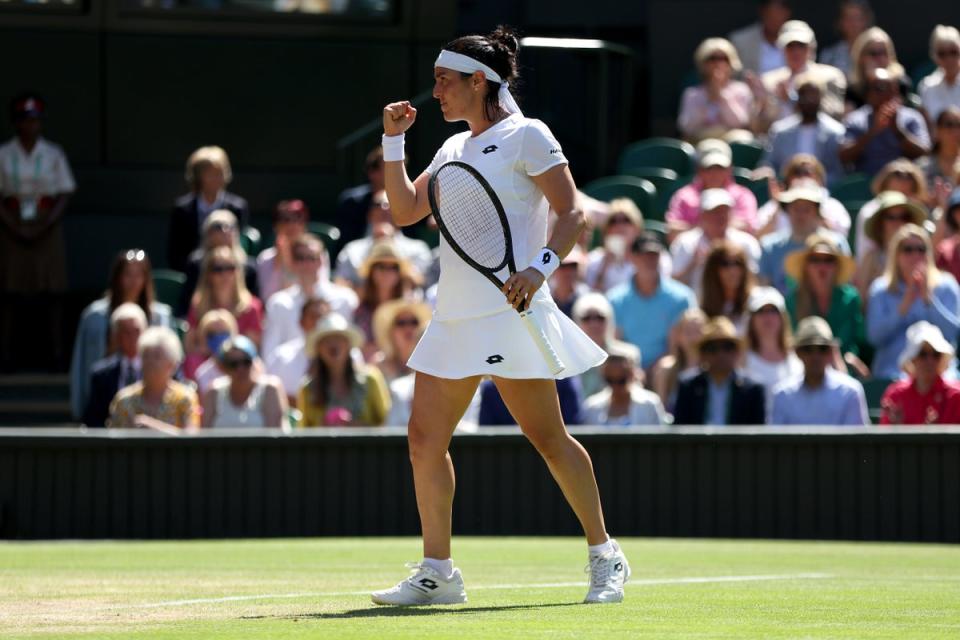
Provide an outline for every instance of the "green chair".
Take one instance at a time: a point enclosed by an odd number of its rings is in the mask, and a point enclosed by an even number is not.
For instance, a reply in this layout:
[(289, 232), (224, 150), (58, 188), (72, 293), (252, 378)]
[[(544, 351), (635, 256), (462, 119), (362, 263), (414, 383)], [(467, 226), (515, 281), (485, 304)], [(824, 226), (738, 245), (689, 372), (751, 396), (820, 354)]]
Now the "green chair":
[(734, 179), (737, 184), (747, 187), (754, 195), (759, 206), (763, 206), (770, 198), (768, 182), (766, 178), (754, 179), (749, 170), (741, 168), (733, 168)]
[(654, 167), (673, 170), (680, 177), (692, 175), (695, 171), (695, 151), (693, 146), (686, 142), (670, 138), (657, 137), (629, 144), (621, 153), (617, 163), (618, 171), (622, 174), (628, 174), (633, 167)]
[(262, 242), (262, 237), (260, 232), (257, 228), (250, 226), (244, 226), (240, 232), (240, 239), (241, 245), (247, 255), (255, 258), (260, 253)]
[(730, 145), (732, 153), (732, 162), (733, 166), (751, 170), (755, 169), (763, 152), (763, 148), (759, 143), (753, 142), (731, 142)]
[(851, 225), (848, 234), (848, 242), (852, 252), (856, 252), (856, 238), (857, 220), (861, 209), (869, 200), (849, 200), (841, 200), (841, 203), (849, 213), (851, 221)]
[(653, 183), (644, 179), (626, 175), (618, 175), (595, 180), (582, 187), (582, 191), (589, 196), (601, 201), (609, 202), (617, 198), (630, 198), (639, 207), (645, 218), (649, 216), (655, 209), (657, 194), (657, 190)]
[(871, 200), (874, 196), (871, 189), (871, 181), (869, 177), (864, 174), (859, 173), (855, 173), (847, 176), (838, 181), (830, 190), (831, 196), (842, 202), (854, 200)]
[(338, 245), (341, 235), (340, 229), (332, 225), (320, 222), (308, 222), (307, 227), (309, 232), (320, 237), (329, 249)]
[(685, 179), (681, 184), (677, 183), (682, 181), (674, 170), (655, 167), (632, 167), (626, 174), (644, 179), (653, 183), (657, 191), (657, 198), (653, 209), (649, 212), (643, 212), (649, 217), (660, 220), (664, 219), (664, 215), (670, 198), (679, 187), (686, 183)]
[(878, 424), (880, 420), (881, 410), (881, 400), (886, 389), (894, 381), (886, 378), (869, 378), (861, 381), (864, 389), (869, 414), (873, 424)]
[(175, 309), (179, 303), (182, 289), (186, 282), (186, 275), (179, 271), (167, 269), (153, 269), (152, 274), (157, 302), (158, 301), (170, 306)]
[(666, 223), (658, 220), (644, 220), (644, 230), (656, 234), (665, 247), (669, 246), (668, 239), (668, 227)]

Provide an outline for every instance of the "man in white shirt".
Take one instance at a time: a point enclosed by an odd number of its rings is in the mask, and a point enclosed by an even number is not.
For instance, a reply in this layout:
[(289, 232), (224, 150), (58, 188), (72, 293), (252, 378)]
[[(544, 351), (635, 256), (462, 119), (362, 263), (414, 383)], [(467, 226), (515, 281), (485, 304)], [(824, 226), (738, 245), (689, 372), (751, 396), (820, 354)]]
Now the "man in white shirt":
[(930, 51), (931, 56), (938, 66), (936, 70), (921, 80), (918, 89), (922, 104), (931, 122), (935, 123), (941, 112), (951, 106), (960, 106), (960, 32), (953, 26), (937, 25), (931, 34)]
[(790, 19), (792, 12), (790, 3), (784, 0), (760, 0), (758, 8), (758, 21), (729, 34), (728, 38), (736, 49), (741, 60), (744, 71), (761, 74), (784, 65), (783, 52), (776, 45), (777, 36), (783, 24)]
[(678, 235), (670, 247), (673, 260), (673, 278), (689, 285), (696, 293), (700, 293), (704, 267), (713, 243), (719, 240), (725, 240), (743, 249), (747, 257), (750, 270), (756, 273), (761, 252), (760, 244), (751, 234), (741, 231), (730, 226), (730, 215), (733, 204), (733, 198), (726, 189), (705, 189), (701, 196), (701, 212), (698, 226)]
[(265, 359), (265, 365), (268, 373), (278, 377), (282, 382), (291, 406), (295, 406), (299, 390), (308, 371), (309, 361), (306, 352), (306, 337), (315, 329), (317, 324), (329, 311), (330, 307), (326, 301), (318, 297), (310, 296), (303, 302), (300, 315), (300, 326), (302, 334), (276, 347)]
[(330, 310), (350, 319), (358, 304), (358, 298), (355, 292), (349, 288), (335, 284), (321, 278), (319, 274), (322, 263), (323, 243), (316, 235), (304, 234), (294, 241), (292, 251), (295, 272), (299, 283), (276, 293), (267, 301), (266, 316), (261, 351), (267, 359), (282, 344), (303, 335), (299, 320), (304, 301), (310, 296), (316, 296), (326, 301), (330, 305)]

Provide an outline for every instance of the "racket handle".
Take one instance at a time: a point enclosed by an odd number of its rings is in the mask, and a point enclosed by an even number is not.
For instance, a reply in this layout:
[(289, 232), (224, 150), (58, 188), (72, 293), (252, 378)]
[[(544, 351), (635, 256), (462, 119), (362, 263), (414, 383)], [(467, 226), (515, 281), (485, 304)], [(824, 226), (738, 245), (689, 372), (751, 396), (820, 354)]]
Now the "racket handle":
[(538, 318), (534, 314), (533, 309), (529, 308), (520, 313), (520, 317), (544, 358), (550, 368), (552, 374), (555, 376), (564, 371), (565, 367), (552, 345), (549, 341), (543, 328)]

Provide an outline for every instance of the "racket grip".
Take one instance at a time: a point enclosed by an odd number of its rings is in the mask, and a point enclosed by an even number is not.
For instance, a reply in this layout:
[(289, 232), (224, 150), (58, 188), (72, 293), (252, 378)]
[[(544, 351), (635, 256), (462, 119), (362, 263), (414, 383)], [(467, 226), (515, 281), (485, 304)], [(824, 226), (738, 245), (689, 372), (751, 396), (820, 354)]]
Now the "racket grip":
[(564, 371), (565, 367), (549, 340), (538, 318), (534, 313), (532, 308), (528, 308), (520, 313), (520, 317), (544, 358), (550, 368), (552, 374), (555, 376)]

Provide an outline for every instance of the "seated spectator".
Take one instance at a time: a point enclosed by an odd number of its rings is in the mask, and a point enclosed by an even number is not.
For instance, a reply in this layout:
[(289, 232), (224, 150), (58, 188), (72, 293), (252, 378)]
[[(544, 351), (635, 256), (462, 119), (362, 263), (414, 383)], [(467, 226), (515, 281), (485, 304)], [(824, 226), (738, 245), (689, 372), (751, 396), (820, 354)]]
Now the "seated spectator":
[(900, 367), (908, 375), (908, 379), (893, 382), (886, 390), (881, 401), (881, 413), (880, 424), (885, 425), (927, 425), (931, 424), (950, 425), (960, 424), (960, 383), (944, 380), (943, 375), (950, 366), (955, 350), (935, 325), (921, 320), (908, 328), (906, 347), (899, 358)]
[(642, 381), (642, 373), (638, 369), (640, 358), (639, 351), (631, 345), (622, 345), (611, 350), (605, 363), (601, 366), (606, 387), (584, 401), (582, 415), (583, 423), (589, 425), (618, 426), (640, 426), (663, 425), (667, 419), (659, 396), (643, 388)]
[(89, 304), (81, 314), (75, 339), (70, 369), (70, 387), (71, 409), (75, 419), (80, 419), (89, 399), (90, 387), (90, 373), (94, 363), (113, 352), (113, 345), (108, 345), (109, 329), (109, 320), (113, 312), (121, 305), (128, 302), (136, 303), (143, 311), (152, 326), (173, 326), (172, 313), (169, 306), (155, 301), (155, 296), (150, 259), (144, 251), (136, 249), (119, 252), (115, 258), (110, 269), (109, 286), (103, 297)]
[(699, 45), (694, 55), (694, 60), (701, 79), (701, 84), (684, 89), (677, 124), (683, 138), (695, 143), (706, 138), (722, 138), (731, 133), (740, 137), (752, 137), (751, 127), (758, 110), (758, 104), (750, 87), (745, 83), (733, 78), (743, 69), (735, 48), (728, 40), (721, 38), (708, 38)]
[(901, 228), (891, 240), (886, 272), (871, 285), (867, 309), (867, 337), (876, 350), (872, 364), (873, 376), (881, 378), (897, 378), (899, 374), (898, 358), (905, 348), (907, 328), (922, 319), (937, 326), (948, 340), (956, 341), (960, 327), (960, 289), (952, 275), (941, 271), (935, 266), (930, 238), (924, 229), (911, 223)]
[(363, 338), (359, 331), (340, 315), (332, 311), (322, 319), (307, 341), (310, 361), (309, 378), (300, 389), (298, 397), (298, 407), (303, 415), (302, 426), (308, 427), (323, 426), (383, 426), (390, 409), (390, 398), (389, 391), (381, 373), (375, 366), (354, 364), (350, 349), (362, 347)]
[(368, 153), (365, 159), (364, 168), (367, 182), (363, 184), (347, 189), (340, 193), (337, 200), (335, 223), (341, 233), (340, 243), (345, 243), (362, 238), (369, 233), (366, 215), (370, 209), (374, 194), (384, 191), (384, 169), (382, 148), (378, 145)]
[[(949, 190), (956, 186), (955, 180), (960, 167), (960, 101), (955, 105), (951, 105), (944, 108), (935, 119), (934, 140), (934, 145), (930, 155), (919, 158), (916, 163), (924, 174), (929, 193), (934, 194), (940, 189)], [(932, 204), (932, 198), (928, 198), (926, 204)]]
[(937, 121), (941, 113), (948, 108), (960, 105), (960, 46), (960, 31), (954, 26), (937, 25), (932, 32), (930, 40), (930, 57), (937, 66), (936, 70), (921, 80), (918, 90), (923, 107), (932, 121)]
[[(633, 265), (629, 255), (629, 249), (637, 236), (644, 231), (644, 223), (641, 211), (633, 201), (628, 198), (618, 198), (610, 202), (607, 214), (603, 221), (601, 228), (603, 245), (593, 249), (588, 253), (585, 276), (586, 284), (595, 291), (604, 292), (628, 281), (633, 276)], [(664, 254), (661, 260), (660, 268), (670, 264), (668, 255)], [(670, 273), (669, 269), (664, 273)]]
[(855, 41), (863, 32), (874, 24), (874, 15), (868, 0), (842, 0), (839, 4), (839, 13), (836, 23), (836, 28), (841, 39), (834, 44), (821, 50), (819, 56), (819, 61), (823, 64), (830, 65), (839, 69), (849, 77), (853, 67), (852, 48)]
[(769, 402), (773, 387), (780, 382), (802, 373), (802, 365), (792, 349), (792, 332), (784, 298), (774, 287), (755, 287), (751, 293), (748, 304), (750, 313), (746, 333), (746, 354), (743, 372), (747, 377), (760, 383), (764, 386)]
[(815, 183), (807, 182), (798, 182), (789, 190), (779, 194), (778, 199), (786, 210), (790, 223), (789, 229), (773, 233), (763, 238), (759, 273), (762, 282), (774, 286), (783, 294), (787, 291), (787, 275), (784, 268), (786, 256), (796, 250), (804, 248), (808, 238), (815, 234), (823, 235), (839, 246), (845, 255), (849, 255), (849, 248), (844, 237), (825, 228), (821, 207), (823, 200), (823, 189)]
[(699, 373), (680, 382), (674, 414), (674, 425), (756, 425), (765, 423), (765, 402), (763, 386), (739, 374), (735, 368), (742, 354), (743, 344), (732, 323), (724, 317), (711, 319), (705, 327), (699, 346), (701, 369)]
[(867, 90), (867, 103), (846, 116), (843, 122), (846, 132), (839, 154), (841, 161), (852, 166), (854, 170), (871, 176), (876, 174), (888, 163), (902, 156), (911, 159), (916, 159), (930, 152), (931, 147), (929, 133), (923, 115), (911, 107), (904, 106), (899, 91), (899, 77), (888, 69), (878, 68), (868, 75)]
[(382, 357), (378, 360), (377, 365), (387, 382), (391, 383), (398, 378), (410, 375), (414, 372), (407, 365), (408, 360), (432, 318), (432, 311), (428, 304), (407, 299), (399, 299), (384, 303), (378, 307), (374, 315), (372, 324), (377, 346)]
[(827, 177), (822, 183), (834, 184), (845, 174), (839, 158), (839, 151), (846, 130), (839, 121), (821, 109), (824, 86), (822, 82), (815, 74), (805, 73), (795, 78), (796, 92), (796, 111), (773, 123), (770, 129), (764, 151), (758, 163), (762, 167), (769, 167), (777, 174), (786, 175), (786, 167), (798, 154), (813, 155)]
[(851, 49), (852, 67), (849, 77), (846, 98), (848, 112), (863, 106), (867, 101), (869, 78), (876, 69), (888, 69), (898, 80), (901, 95), (907, 97), (911, 105), (916, 97), (910, 93), (912, 85), (903, 67), (898, 61), (893, 41), (883, 29), (875, 26), (867, 29), (857, 37)]
[(731, 167), (732, 163), (732, 153), (729, 144), (719, 140), (709, 139), (703, 141), (697, 146), (698, 168), (696, 176), (691, 183), (681, 188), (671, 197), (665, 217), (672, 232), (677, 233), (694, 227), (698, 224), (701, 210), (701, 193), (708, 189), (723, 189), (728, 191), (733, 201), (731, 223), (734, 227), (752, 232), (756, 225), (757, 199), (750, 190), (734, 181)]
[(551, 277), (549, 286), (551, 294), (559, 309), (568, 317), (572, 317), (572, 309), (577, 300), (583, 295), (590, 292), (590, 288), (584, 280), (587, 258), (579, 245), (574, 245), (570, 252), (562, 258), (560, 266)]
[(873, 247), (862, 256), (857, 268), (854, 281), (862, 296), (866, 297), (874, 280), (884, 273), (889, 255), (887, 249), (891, 240), (902, 227), (907, 224), (922, 226), (927, 218), (927, 213), (921, 204), (910, 199), (900, 192), (888, 191), (880, 194), (876, 199), (878, 204), (877, 210), (866, 223), (865, 234), (871, 240)]
[(875, 197), (862, 206), (856, 217), (856, 235), (854, 241), (856, 249), (856, 257), (858, 265), (876, 244), (866, 235), (865, 231), (867, 222), (874, 216), (880, 204), (878, 196), (882, 193), (888, 191), (897, 191), (919, 202), (928, 202), (929, 198), (923, 173), (916, 163), (900, 158), (889, 163), (875, 176), (871, 182), (870, 188)]
[(225, 247), (232, 249), (235, 255), (238, 266), (242, 265), (244, 283), (251, 295), (259, 298), (259, 283), (255, 261), (247, 256), (241, 245), (236, 216), (228, 210), (222, 209), (211, 213), (203, 223), (202, 236), (202, 246), (193, 251), (188, 258), (184, 273), (186, 277), (175, 313), (179, 317), (184, 317), (189, 313), (190, 305), (197, 288), (204, 259), (214, 248)]
[[(513, 426), (517, 424), (512, 414), (502, 398), (493, 379), (485, 379), (480, 383), (479, 390), (480, 402), (477, 422), (480, 427), (487, 426)], [(578, 425), (582, 423), (581, 405), (583, 397), (576, 378), (564, 378), (555, 380), (562, 418), (565, 425)]]
[(391, 241), (387, 240), (372, 246), (369, 254), (359, 268), (361, 284), (358, 290), (359, 296), (359, 303), (354, 313), (353, 322), (364, 336), (363, 352), (365, 357), (369, 362), (377, 352), (373, 323), (374, 314), (381, 304), (394, 300), (416, 298), (420, 297), (421, 275), (408, 259), (403, 258), (397, 247)]
[(327, 301), (312, 296), (305, 299), (301, 306), (300, 321), (301, 334), (280, 345), (268, 355), (265, 365), (267, 373), (280, 379), (286, 392), (291, 405), (296, 406), (298, 393), (303, 384), (308, 371), (309, 364), (306, 352), (306, 337), (314, 331), (320, 320), (331, 311)]
[(743, 68), (749, 72), (761, 74), (784, 65), (783, 51), (775, 45), (781, 28), (792, 15), (791, 3), (783, 0), (758, 0), (758, 21), (731, 33), (729, 37), (743, 62)]
[(701, 212), (697, 226), (678, 235), (671, 245), (670, 250), (673, 262), (673, 278), (690, 286), (695, 292), (700, 292), (704, 276), (705, 266), (713, 248), (718, 243), (724, 243), (735, 248), (746, 257), (745, 268), (755, 273), (761, 253), (760, 246), (756, 239), (750, 234), (731, 227), (730, 221), (733, 199), (725, 189), (708, 189), (703, 191), (701, 199)]
[(261, 349), (268, 360), (279, 345), (298, 337), (305, 337), (300, 326), (301, 310), (306, 299), (311, 296), (321, 298), (329, 304), (330, 310), (351, 319), (358, 303), (357, 295), (351, 288), (337, 285), (321, 277), (324, 251), (324, 245), (316, 235), (305, 234), (293, 241), (292, 250), (297, 278), (297, 284), (274, 294), (267, 302), (266, 321)]
[[(307, 231), (310, 214), (309, 210), (301, 199), (280, 201), (276, 206), (273, 215), (274, 245), (261, 251), (256, 260), (261, 300), (268, 300), (276, 292), (294, 285), (297, 281), (292, 250), (293, 241)], [(329, 263), (329, 256), (325, 256), (325, 264)], [(330, 277), (328, 272), (325, 276)]]
[(778, 384), (774, 389), (771, 410), (770, 425), (785, 425), (867, 426), (869, 419), (863, 387), (857, 380), (832, 368), (830, 364), (835, 358), (837, 344), (827, 322), (821, 318), (813, 316), (803, 319), (798, 326), (795, 343), (796, 352), (803, 364), (803, 373)]
[(240, 335), (225, 341), (217, 354), (220, 367), (227, 374), (214, 381), (211, 387), (203, 396), (203, 428), (270, 427), (284, 428), (287, 423), (287, 405), (286, 394), (280, 381), (272, 376), (261, 373), (261, 367), (255, 365), (259, 360), (255, 344), (247, 337)]
[(148, 327), (146, 316), (141, 308), (134, 303), (123, 303), (111, 314), (110, 323), (111, 340), (116, 348), (116, 353), (94, 363), (90, 378), (90, 396), (83, 415), (83, 423), (90, 427), (104, 427), (109, 414), (110, 404), (118, 391), (141, 380), (141, 365), (138, 353), (138, 341), (141, 335)]
[(694, 292), (685, 285), (669, 278), (660, 276), (658, 267), (663, 246), (656, 234), (644, 233), (637, 237), (631, 247), (630, 256), (635, 272), (631, 280), (610, 290), (608, 296), (615, 315), (618, 330), (622, 338), (640, 349), (642, 356), (642, 368), (649, 369), (666, 351), (668, 334), (671, 326), (686, 309), (698, 306)]
[(849, 283), (855, 268), (853, 261), (849, 256), (845, 256), (830, 239), (817, 235), (807, 238), (806, 246), (788, 255), (785, 268), (791, 280), (786, 298), (786, 306), (795, 331), (799, 322), (808, 317), (818, 316), (826, 320), (838, 342), (843, 359), (852, 365), (865, 377), (867, 373), (865, 365), (859, 360), (860, 344), (865, 343), (864, 322), (861, 298), (856, 288)]
[(946, 237), (938, 243), (936, 249), (935, 262), (938, 268), (951, 274), (956, 279), (960, 278), (960, 219), (960, 187), (953, 190), (944, 208), (942, 220), (948, 231)]
[(224, 309), (213, 309), (204, 314), (199, 323), (198, 332), (200, 339), (201, 350), (186, 356), (183, 369), (194, 371), (193, 379), (196, 383), (200, 397), (209, 389), (213, 381), (225, 373), (220, 369), (217, 356), (223, 343), (238, 335), (237, 321), (231, 312)]
[[(50, 142), (41, 135), (46, 107), (44, 100), (34, 94), (24, 94), (12, 99), (10, 111), (15, 137), (0, 147), (0, 352), (8, 362), (24, 340), (31, 344), (30, 357), (33, 364), (58, 361), (62, 354), (62, 296), (67, 289), (67, 270), (62, 218), (76, 185), (67, 157), (60, 146)], [(31, 329), (42, 339), (32, 338)], [(26, 304), (30, 309), (24, 314)]]
[(184, 375), (190, 379), (195, 378), (195, 367), (210, 355), (205, 352), (205, 345), (198, 331), (199, 320), (209, 311), (215, 309), (226, 309), (236, 318), (239, 334), (246, 336), (258, 344), (263, 330), (263, 304), (247, 290), (243, 279), (237, 274), (240, 266), (237, 254), (232, 248), (220, 247), (209, 252), (204, 260), (199, 284), (193, 296), (187, 319), (190, 330), (185, 339), (186, 349), (190, 357), (189, 368), (185, 368)]
[(675, 407), (678, 383), (682, 379), (696, 375), (700, 370), (699, 342), (708, 319), (705, 313), (699, 308), (691, 308), (684, 312), (670, 330), (669, 341), (669, 353), (658, 360), (651, 370), (653, 389), (661, 399), (668, 412), (673, 413)]
[(362, 277), (359, 272), (361, 267), (375, 244), (390, 242), (395, 246), (398, 254), (413, 265), (419, 274), (423, 274), (430, 268), (432, 261), (431, 249), (424, 241), (406, 237), (397, 227), (384, 190), (373, 194), (371, 205), (367, 213), (368, 231), (365, 236), (347, 243), (338, 254), (334, 278), (337, 283), (344, 286), (351, 286), (358, 290), (362, 284)]
[[(613, 346), (622, 342), (615, 338), (615, 323), (612, 306), (603, 294), (592, 292), (582, 296), (573, 307), (572, 318), (583, 331), (600, 347), (608, 352)], [(601, 366), (587, 370), (578, 377), (583, 396), (587, 397), (601, 390), (603, 386)]]
[(790, 20), (782, 26), (777, 38), (777, 44), (784, 52), (785, 64), (781, 67), (764, 73), (761, 79), (767, 95), (761, 114), (760, 131), (765, 131), (773, 121), (791, 116), (794, 112), (799, 88), (798, 79), (803, 76), (817, 84), (821, 95), (817, 105), (830, 119), (839, 120), (844, 116), (844, 97), (846, 90), (846, 78), (842, 71), (834, 67), (815, 62), (817, 44), (814, 32), (807, 23), (800, 20)]
[(720, 240), (713, 245), (707, 258), (700, 296), (700, 306), (708, 318), (725, 317), (733, 323), (739, 335), (743, 336), (746, 328), (748, 309), (748, 299), (756, 280), (748, 256), (741, 248), (726, 241)]
[(783, 185), (771, 178), (768, 182), (771, 199), (758, 210), (758, 220), (759, 230), (756, 234), (760, 237), (780, 231), (790, 232), (790, 221), (785, 209), (779, 198), (782, 192), (803, 186), (808, 186), (823, 189), (823, 195), (820, 207), (823, 226), (845, 238), (848, 234), (851, 226), (851, 217), (844, 205), (830, 195), (826, 187), (826, 175), (823, 165), (811, 154), (797, 154), (791, 158), (785, 167)]
[(234, 213), (241, 228), (249, 224), (249, 210), (246, 200), (225, 190), (232, 180), (232, 170), (228, 156), (222, 148), (215, 146), (209, 146), (196, 149), (187, 160), (185, 177), (191, 192), (175, 200), (168, 233), (168, 267), (185, 272), (189, 256), (200, 245), (200, 232), (207, 217), (214, 211), (226, 209)]
[(164, 327), (150, 327), (139, 338), (138, 349), (142, 370), (142, 380), (120, 390), (111, 404), (107, 426), (115, 428), (149, 428), (170, 433), (199, 428), (200, 414), (197, 396), (192, 388), (175, 381), (173, 377), (183, 358), (183, 351), (178, 337), (171, 329)]

